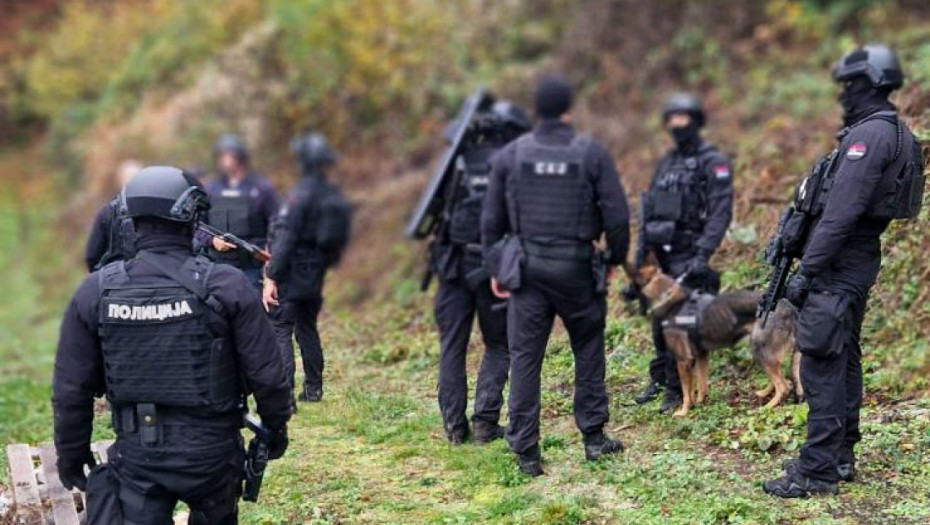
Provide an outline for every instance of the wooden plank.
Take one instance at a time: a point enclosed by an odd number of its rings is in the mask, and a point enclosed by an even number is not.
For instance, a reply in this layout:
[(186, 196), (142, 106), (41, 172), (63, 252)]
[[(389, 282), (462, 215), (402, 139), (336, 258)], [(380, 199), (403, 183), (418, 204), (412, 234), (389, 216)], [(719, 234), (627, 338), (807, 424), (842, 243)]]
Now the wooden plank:
[(12, 484), (14, 507), (18, 517), (24, 525), (44, 525), (41, 500), (39, 494), (30, 447), (26, 445), (8, 445), (6, 449), (9, 460), (9, 465)]
[(80, 525), (73, 494), (64, 488), (59, 479), (57, 469), (57, 458), (54, 448), (49, 445), (39, 447), (39, 454), (48, 490), (55, 525)]

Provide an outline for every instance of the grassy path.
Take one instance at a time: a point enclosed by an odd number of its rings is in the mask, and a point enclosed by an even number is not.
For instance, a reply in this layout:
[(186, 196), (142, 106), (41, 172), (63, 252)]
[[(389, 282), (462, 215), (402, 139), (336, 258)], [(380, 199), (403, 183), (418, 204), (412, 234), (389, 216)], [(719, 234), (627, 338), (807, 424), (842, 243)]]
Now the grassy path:
[[(292, 425), (292, 447), (285, 459), (272, 466), (261, 506), (244, 506), (244, 523), (379, 524), (435, 523), (546, 524), (795, 524), (926, 523), (930, 516), (930, 466), (925, 462), (930, 445), (930, 402), (921, 400), (867, 409), (867, 439), (863, 446), (862, 483), (843, 486), (841, 497), (785, 502), (770, 499), (759, 491), (758, 481), (774, 474), (802, 437), (804, 408), (793, 404), (765, 413), (752, 406), (748, 396), (759, 380), (737, 382), (752, 366), (744, 362), (744, 350), (715, 359), (711, 403), (681, 421), (657, 416), (654, 405), (643, 407), (628, 406), (647, 356), (624, 345), (642, 342), (642, 327), (637, 320), (612, 322), (616, 345), (609, 362), (613, 420), (609, 428), (630, 447), (624, 457), (595, 464), (585, 462), (570, 411), (571, 359), (561, 338), (552, 344), (545, 364), (543, 446), (548, 476), (532, 480), (519, 473), (505, 444), (449, 446), (443, 438), (434, 396), (434, 357), (429, 354), (384, 365), (369, 363), (356, 335), (345, 339), (347, 346), (329, 352), (328, 387), (324, 403), (303, 406)], [(328, 348), (338, 348), (342, 340), (338, 332), (328, 334)]]

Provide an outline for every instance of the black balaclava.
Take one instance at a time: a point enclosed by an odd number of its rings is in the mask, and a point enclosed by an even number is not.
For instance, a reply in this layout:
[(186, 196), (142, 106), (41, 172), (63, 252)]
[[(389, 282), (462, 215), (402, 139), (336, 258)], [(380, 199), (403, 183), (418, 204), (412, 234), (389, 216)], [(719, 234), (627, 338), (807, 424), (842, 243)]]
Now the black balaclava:
[(573, 95), (571, 87), (565, 78), (560, 76), (551, 75), (542, 78), (537, 86), (535, 94), (535, 108), (539, 117), (543, 119), (558, 119), (568, 112), (571, 107), (573, 99)]
[(692, 116), (691, 120), (687, 126), (670, 128), (669, 132), (675, 142), (677, 149), (683, 153), (694, 153), (699, 147), (701, 143), (700, 130), (695, 118)]
[(183, 223), (151, 217), (138, 217), (133, 220), (135, 230), (138, 236), (136, 243), (137, 249), (144, 249), (168, 243), (183, 246), (192, 246), (193, 232), (193, 225), (189, 223)]
[(886, 89), (873, 87), (869, 78), (865, 76), (858, 76), (845, 83), (843, 89), (838, 98), (843, 110), (844, 125), (849, 126), (878, 111), (896, 109), (888, 99), (890, 91)]

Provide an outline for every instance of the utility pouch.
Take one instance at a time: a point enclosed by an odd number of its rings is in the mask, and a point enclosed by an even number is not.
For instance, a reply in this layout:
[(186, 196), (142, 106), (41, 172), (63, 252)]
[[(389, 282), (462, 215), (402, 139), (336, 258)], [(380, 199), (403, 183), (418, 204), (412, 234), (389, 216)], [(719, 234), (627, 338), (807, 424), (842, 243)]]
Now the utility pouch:
[(644, 224), (644, 239), (647, 244), (653, 246), (663, 246), (672, 244), (675, 236), (676, 229), (676, 225), (675, 221), (650, 221)]
[(849, 297), (843, 293), (811, 292), (799, 313), (796, 338), (799, 352), (809, 357), (825, 359), (840, 355), (844, 347), (845, 321), (847, 317), (849, 305)]
[(155, 405), (151, 403), (144, 403), (136, 405), (137, 418), (138, 416), (140, 441), (143, 446), (152, 447), (157, 445), (162, 442), (162, 428), (158, 418)]
[(681, 220), (683, 213), (683, 197), (682, 193), (665, 191), (653, 191), (648, 203), (651, 208), (648, 212), (650, 220), (661, 221), (677, 221)]
[(461, 275), (459, 263), (460, 261), (458, 250), (455, 245), (444, 243), (436, 243), (432, 246), (431, 253), (433, 271), (442, 281), (452, 281), (458, 279)]
[(111, 465), (107, 464), (99, 464), (92, 469), (88, 476), (86, 490), (86, 507), (87, 523), (95, 525), (120, 525), (124, 523), (119, 497), (120, 485)]
[(486, 266), (490, 274), (495, 278), (501, 286), (508, 290), (517, 290), (521, 286), (522, 268), (525, 262), (526, 255), (519, 237), (509, 236), (496, 243), (489, 252), (486, 262)]

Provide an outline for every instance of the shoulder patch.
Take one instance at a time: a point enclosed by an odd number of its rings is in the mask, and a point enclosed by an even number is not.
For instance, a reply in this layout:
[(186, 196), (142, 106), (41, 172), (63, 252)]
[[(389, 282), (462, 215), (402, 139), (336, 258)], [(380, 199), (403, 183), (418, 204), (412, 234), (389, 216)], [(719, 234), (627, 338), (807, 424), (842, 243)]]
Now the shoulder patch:
[(712, 169), (716, 179), (722, 180), (729, 179), (731, 175), (729, 166), (724, 163), (714, 165)]
[(858, 160), (862, 158), (866, 155), (867, 151), (867, 145), (863, 142), (856, 142), (849, 146), (846, 152), (846, 158), (849, 160), (854, 161)]

